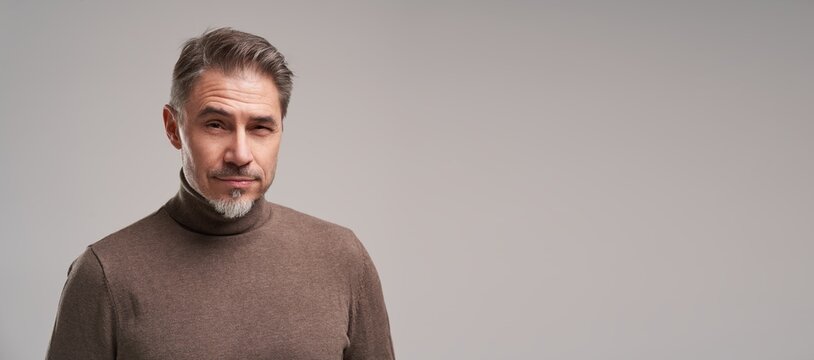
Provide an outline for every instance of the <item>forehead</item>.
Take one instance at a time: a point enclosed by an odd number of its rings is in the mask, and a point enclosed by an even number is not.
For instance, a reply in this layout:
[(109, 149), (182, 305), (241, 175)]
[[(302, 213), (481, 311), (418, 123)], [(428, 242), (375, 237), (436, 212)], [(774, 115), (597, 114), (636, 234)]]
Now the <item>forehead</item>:
[(227, 74), (219, 70), (205, 70), (194, 83), (187, 102), (187, 109), (193, 113), (208, 106), (224, 106), (238, 110), (270, 112), (276, 114), (280, 113), (279, 93), (272, 79), (265, 75), (256, 71), (246, 69)]

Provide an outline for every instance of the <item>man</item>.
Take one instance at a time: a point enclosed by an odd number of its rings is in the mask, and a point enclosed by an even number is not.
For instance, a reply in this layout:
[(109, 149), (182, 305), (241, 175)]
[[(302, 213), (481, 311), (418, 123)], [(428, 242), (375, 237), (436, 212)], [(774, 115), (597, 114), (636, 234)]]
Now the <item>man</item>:
[(54, 359), (394, 359), (387, 315), (377, 272), (362, 244), (348, 229), (266, 201), (263, 196), (273, 181), (286, 110), (292, 87), (291, 74), (282, 55), (263, 38), (223, 27), (187, 41), (174, 70), (170, 102), (163, 110), (164, 127), (171, 144), (181, 151), (181, 191), (153, 214), (93, 244), (71, 265), (60, 303), (47, 358)]

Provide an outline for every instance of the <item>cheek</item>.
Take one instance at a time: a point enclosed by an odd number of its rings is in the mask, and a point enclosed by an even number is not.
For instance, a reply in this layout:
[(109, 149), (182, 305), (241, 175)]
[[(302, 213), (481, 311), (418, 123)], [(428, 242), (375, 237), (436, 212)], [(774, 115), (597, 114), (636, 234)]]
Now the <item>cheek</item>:
[(254, 156), (255, 160), (260, 167), (262, 167), (265, 172), (269, 172), (273, 171), (276, 165), (278, 157), (279, 149), (279, 143), (275, 144), (259, 144), (254, 152)]
[(198, 142), (191, 146), (190, 147), (190, 155), (192, 159), (197, 166), (206, 168), (219, 166), (220, 160), (217, 144)]

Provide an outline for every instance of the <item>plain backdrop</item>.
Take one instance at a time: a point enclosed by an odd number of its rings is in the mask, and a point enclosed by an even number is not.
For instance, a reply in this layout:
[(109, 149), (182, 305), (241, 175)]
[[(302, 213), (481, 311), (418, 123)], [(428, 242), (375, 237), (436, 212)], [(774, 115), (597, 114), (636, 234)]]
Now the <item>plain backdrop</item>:
[(224, 1), (148, 2), (0, 0), (0, 212), (0, 359), (38, 359), (45, 355), (68, 266), (88, 245), (156, 210), (178, 190), (179, 156), (162, 133), (161, 108), (168, 101), (171, 71), (183, 41), (212, 27), (230, 26), (266, 37), (286, 55), (296, 77), (276, 178), (267, 199), (352, 228), (368, 248), (382, 279), (398, 359), (814, 359), (814, 77), (814, 4), (810, 1), (412, 1), (330, 2)]

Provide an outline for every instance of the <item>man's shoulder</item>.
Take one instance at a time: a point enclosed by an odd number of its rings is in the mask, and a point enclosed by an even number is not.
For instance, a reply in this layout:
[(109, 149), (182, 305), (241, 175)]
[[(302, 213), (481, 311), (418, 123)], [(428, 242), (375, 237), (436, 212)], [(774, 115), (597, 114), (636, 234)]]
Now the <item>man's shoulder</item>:
[(101, 251), (126, 247), (130, 244), (144, 240), (155, 238), (157, 234), (167, 227), (167, 220), (171, 220), (165, 213), (164, 207), (162, 207), (146, 216), (112, 233), (89, 245), (93, 250)]
[(352, 230), (347, 227), (332, 222), (276, 203), (268, 202), (272, 209), (272, 222), (276, 225), (282, 226), (302, 231), (306, 231), (320, 233), (332, 233), (346, 235), (352, 235)]
[(345, 247), (353, 251), (360, 251), (362, 246), (355, 233), (350, 228), (276, 203), (268, 202), (272, 208), (272, 218), (271, 225), (275, 227), (280, 233), (280, 235), (300, 239), (307, 239), (312, 243), (330, 247), (339, 246)]

